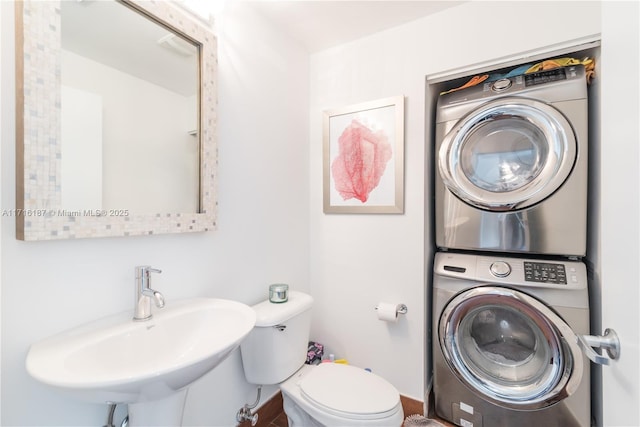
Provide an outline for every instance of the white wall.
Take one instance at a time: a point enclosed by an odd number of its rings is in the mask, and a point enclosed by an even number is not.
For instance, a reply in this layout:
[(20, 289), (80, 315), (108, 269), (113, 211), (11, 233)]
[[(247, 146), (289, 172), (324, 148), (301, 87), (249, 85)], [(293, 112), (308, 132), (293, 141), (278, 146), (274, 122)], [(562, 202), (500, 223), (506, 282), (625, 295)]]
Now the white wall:
[[(368, 367), (390, 380), (404, 395), (423, 400), (426, 323), (429, 315), (425, 285), (432, 255), (429, 243), (425, 251), (424, 238), (431, 242), (429, 213), (426, 209), (425, 188), (430, 188), (430, 150), (425, 145), (425, 132), (431, 125), (429, 117), (425, 123), (425, 76), (475, 64), (511, 56), (600, 32), (600, 4), (593, 2), (469, 2), (469, 3), (311, 56), (310, 100), (311, 288), (316, 301), (313, 336), (328, 346), (329, 350), (359, 366)], [(323, 215), (322, 210), (322, 110), (334, 108), (396, 95), (406, 95), (405, 132), (405, 215)], [(409, 313), (396, 324), (386, 324), (376, 320), (374, 308), (378, 301), (403, 302), (408, 305)], [(534, 27), (553, 29), (549, 31), (529, 30)], [(577, 16), (581, 16), (579, 23), (569, 25)]]
[[(0, 424), (1, 426), (2, 414), (2, 399), (1, 386), (3, 379), (1, 371), (2, 357), (2, 342), (1, 338), (2, 334), (2, 269), (2, 246), (0, 243)], [(4, 81), (3, 77), (4, 73), (8, 71), (4, 66), (0, 66), (0, 98), (2, 100), (5, 92), (4, 85)], [(5, 134), (1, 131), (3, 127), (6, 105), (0, 102), (0, 139)], [(6, 39), (0, 30), (0, 56), (1, 58), (1, 53), (4, 49), (3, 47), (6, 42)], [(3, 157), (2, 152), (0, 148), (0, 178), (3, 174), (2, 161)], [(0, 27), (3, 20), (3, 10), (0, 6)], [(0, 242), (2, 239), (2, 228), (0, 225)], [(2, 191), (0, 187), (0, 200), (1, 198)]]
[[(163, 292), (167, 301), (196, 296), (228, 298), (251, 304), (267, 298), (269, 283), (284, 282), (299, 290), (308, 291), (309, 226), (308, 221), (308, 128), (306, 106), (308, 102), (308, 56), (245, 6), (232, 5), (219, 28), (219, 229), (215, 232), (194, 234), (38, 242), (24, 242), (15, 240), (15, 217), (2, 217), (1, 235), (2, 295), (2, 425), (65, 426), (102, 426), (106, 420), (107, 406), (77, 403), (39, 384), (25, 373), (24, 360), (30, 343), (75, 325), (119, 311), (132, 309), (134, 265), (148, 264), (163, 269), (163, 274), (154, 277), (153, 286)], [(229, 359), (195, 385), (188, 396), (185, 424), (192, 425), (235, 426), (235, 413), (244, 403), (255, 400), (255, 388), (244, 380), (238, 351), (234, 352)], [(15, 207), (15, 152), (13, 2), (0, 2), (2, 25), (1, 76), (2, 146), (1, 207), (8, 210)]]
[(603, 426), (640, 426), (640, 313), (638, 309), (640, 302), (640, 186), (640, 128), (639, 124), (640, 112), (640, 4), (636, 2), (603, 2), (602, 48), (601, 125), (601, 173), (599, 179), (601, 190), (600, 210), (601, 220), (601, 231), (598, 239), (600, 255), (596, 273), (600, 277), (602, 301), (602, 328), (614, 328), (619, 335), (621, 343), (620, 360), (602, 369)]

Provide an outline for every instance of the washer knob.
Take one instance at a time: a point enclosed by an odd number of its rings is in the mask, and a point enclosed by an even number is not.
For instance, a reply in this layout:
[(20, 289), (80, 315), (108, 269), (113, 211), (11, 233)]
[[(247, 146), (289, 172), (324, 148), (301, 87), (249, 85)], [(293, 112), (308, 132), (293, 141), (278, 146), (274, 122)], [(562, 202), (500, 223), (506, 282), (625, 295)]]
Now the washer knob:
[(503, 91), (507, 89), (512, 86), (512, 81), (509, 79), (506, 78), (495, 81), (491, 86), (492, 90), (499, 92), (499, 91)]
[(510, 265), (506, 262), (502, 261), (497, 261), (493, 263), (492, 263), (490, 267), (490, 272), (496, 277), (501, 278), (506, 277), (511, 273), (511, 269)]

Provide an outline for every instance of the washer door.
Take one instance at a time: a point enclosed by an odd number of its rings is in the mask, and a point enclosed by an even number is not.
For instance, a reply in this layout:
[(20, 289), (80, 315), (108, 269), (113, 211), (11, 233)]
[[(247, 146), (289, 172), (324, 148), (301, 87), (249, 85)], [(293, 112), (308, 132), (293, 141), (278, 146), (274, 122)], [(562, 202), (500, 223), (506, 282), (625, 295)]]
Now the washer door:
[(534, 410), (552, 405), (574, 393), (581, 380), (583, 367), (582, 358), (575, 334), (568, 325), (551, 310), (535, 298), (521, 292), (507, 288), (486, 286), (471, 289), (459, 294), (448, 303), (441, 316), (438, 330), (440, 345), (446, 361), (450, 368), (461, 381), (482, 398), (506, 408), (524, 410)]
[(488, 102), (461, 119), (444, 138), (439, 153), (439, 169), (445, 185), (459, 198), (471, 205), (484, 210), (503, 211), (526, 208), (543, 200), (555, 192), (568, 177), (575, 162), (577, 154), (575, 135), (571, 126), (564, 116), (555, 108), (545, 103), (531, 99), (518, 97), (505, 97)]

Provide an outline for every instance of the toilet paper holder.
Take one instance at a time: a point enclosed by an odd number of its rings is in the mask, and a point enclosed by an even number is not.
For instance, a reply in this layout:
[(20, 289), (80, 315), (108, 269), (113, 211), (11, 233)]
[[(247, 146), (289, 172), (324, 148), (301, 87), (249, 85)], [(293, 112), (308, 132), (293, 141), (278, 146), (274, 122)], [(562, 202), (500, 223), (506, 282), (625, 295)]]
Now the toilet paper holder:
[[(399, 314), (406, 314), (408, 311), (408, 309), (406, 305), (404, 304), (399, 304), (396, 309), (396, 313)], [(378, 306), (377, 307), (376, 305), (375, 310), (378, 310)]]

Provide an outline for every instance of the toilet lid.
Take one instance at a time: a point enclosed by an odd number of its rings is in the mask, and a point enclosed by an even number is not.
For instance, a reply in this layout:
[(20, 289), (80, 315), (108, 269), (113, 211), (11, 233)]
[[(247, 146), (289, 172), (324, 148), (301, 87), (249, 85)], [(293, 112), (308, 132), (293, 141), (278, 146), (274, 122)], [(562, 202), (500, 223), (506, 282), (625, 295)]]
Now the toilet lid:
[(339, 412), (345, 415), (359, 416), (385, 413), (395, 409), (399, 401), (399, 393), (392, 385), (382, 378), (361, 368), (335, 363), (322, 363), (302, 378), (298, 385), (304, 397), (313, 403), (330, 410)]

